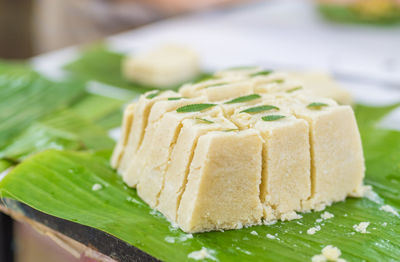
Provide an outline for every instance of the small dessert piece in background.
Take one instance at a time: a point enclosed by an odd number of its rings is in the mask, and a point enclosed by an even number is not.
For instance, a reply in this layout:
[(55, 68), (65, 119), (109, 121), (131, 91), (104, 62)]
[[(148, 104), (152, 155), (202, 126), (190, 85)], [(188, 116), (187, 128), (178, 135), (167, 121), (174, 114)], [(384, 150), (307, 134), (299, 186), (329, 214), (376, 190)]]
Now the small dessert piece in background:
[(290, 72), (288, 75), (298, 80), (303, 83), (305, 89), (312, 91), (315, 95), (321, 97), (325, 97), (333, 99), (340, 104), (345, 105), (350, 105), (353, 103), (352, 98), (350, 92), (342, 88), (328, 73), (318, 72), (308, 72)]
[(128, 56), (123, 62), (122, 68), (124, 77), (129, 80), (143, 85), (164, 88), (175, 87), (183, 83), (191, 80), (200, 74), (200, 60), (198, 55), (193, 49), (178, 45), (164, 45), (155, 49), (142, 53), (136, 55)]

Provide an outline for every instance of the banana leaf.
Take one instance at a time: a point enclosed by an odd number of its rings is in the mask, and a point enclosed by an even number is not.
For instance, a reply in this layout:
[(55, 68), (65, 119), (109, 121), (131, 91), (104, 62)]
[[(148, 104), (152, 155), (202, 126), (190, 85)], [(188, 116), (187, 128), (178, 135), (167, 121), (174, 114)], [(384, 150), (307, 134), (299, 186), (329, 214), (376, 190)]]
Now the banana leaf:
[(64, 66), (64, 69), (69, 72), (75, 77), (89, 81), (96, 81), (117, 87), (128, 89), (132, 91), (136, 94), (141, 94), (150, 90), (155, 89), (155, 87), (151, 87), (129, 82), (129, 81), (124, 78), (121, 73), (122, 72), (121, 67), (124, 55), (116, 52), (109, 51), (105, 45), (94, 45), (84, 49), (81, 56), (75, 61)]
[(8, 64), (0, 63), (0, 97), (5, 98), (0, 101), (0, 109), (4, 109), (0, 113), (0, 158), (7, 159), (13, 162), (21, 161), (30, 154), (52, 148), (76, 150), (89, 149), (95, 150), (113, 148), (114, 142), (108, 137), (107, 130), (119, 125), (122, 114), (122, 107), (127, 100), (110, 98), (98, 95), (88, 94), (84, 91), (85, 84), (77, 81), (71, 82), (55, 83), (46, 79), (23, 64)]
[(73, 150), (91, 149), (93, 150), (110, 149), (114, 146), (114, 142), (108, 135), (106, 131), (89, 120), (76, 113), (71, 109), (64, 109), (49, 116), (40, 121), (33, 124), (13, 140), (10, 144), (0, 151), (0, 158), (8, 159), (17, 162), (22, 160), (31, 154), (52, 148), (58, 149)]
[[(15, 199), (48, 214), (102, 230), (123, 240), (164, 261), (187, 261), (189, 253), (199, 250), (205, 246), (214, 257), (208, 260), (229, 261), (310, 261), (313, 255), (320, 254), (323, 246), (330, 245), (338, 247), (343, 252), (341, 257), (349, 261), (398, 261), (400, 254), (400, 218), (395, 212), (391, 213), (380, 209), (383, 204), (389, 204), (395, 209), (400, 209), (400, 131), (384, 130), (377, 127), (378, 120), (395, 107), (377, 108), (359, 106), (356, 110), (362, 136), (367, 168), (366, 183), (372, 185), (378, 196), (370, 199), (364, 198), (350, 198), (343, 202), (337, 203), (325, 209), (333, 214), (333, 218), (320, 221), (321, 212), (314, 212), (303, 214), (303, 219), (222, 232), (213, 232), (188, 235), (172, 226), (161, 214), (152, 210), (137, 196), (136, 191), (125, 186), (121, 179), (109, 165), (110, 151), (97, 153), (49, 150), (30, 157), (8, 174), (0, 183), (0, 197)], [(356, 232), (353, 227), (361, 222), (371, 222), (365, 234)], [(321, 229), (311, 236), (306, 230), (320, 225)], [(101, 184), (102, 188), (96, 192), (91, 189), (94, 184)]]
[(11, 165), (12, 167), (12, 163), (9, 161), (2, 159), (0, 159), (0, 173), (4, 171), (10, 167)]
[(38, 74), (24, 64), (13, 63), (5, 64), (0, 62), (0, 148), (4, 147), (11, 139), (27, 128), (36, 120), (53, 112), (58, 109), (64, 108), (79, 97), (83, 95), (84, 87), (81, 83), (73, 80), (59, 83), (51, 81)]
[(70, 107), (71, 111), (72, 111), (81, 117), (93, 122), (107, 129), (119, 126), (122, 118), (123, 105), (129, 101), (129, 98), (124, 100), (111, 98), (103, 96), (90, 94), (86, 96), (82, 100), (75, 104)]

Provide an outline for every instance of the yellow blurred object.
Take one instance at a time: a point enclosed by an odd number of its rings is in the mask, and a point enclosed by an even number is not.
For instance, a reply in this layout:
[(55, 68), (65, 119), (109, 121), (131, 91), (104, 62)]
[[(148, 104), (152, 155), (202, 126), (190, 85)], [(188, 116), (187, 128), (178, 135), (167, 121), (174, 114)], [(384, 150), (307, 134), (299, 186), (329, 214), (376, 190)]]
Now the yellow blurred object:
[(362, 1), (357, 1), (353, 6), (353, 8), (357, 10), (361, 15), (372, 17), (379, 17), (384, 16), (393, 10), (396, 6), (396, 4), (394, 0), (364, 0)]

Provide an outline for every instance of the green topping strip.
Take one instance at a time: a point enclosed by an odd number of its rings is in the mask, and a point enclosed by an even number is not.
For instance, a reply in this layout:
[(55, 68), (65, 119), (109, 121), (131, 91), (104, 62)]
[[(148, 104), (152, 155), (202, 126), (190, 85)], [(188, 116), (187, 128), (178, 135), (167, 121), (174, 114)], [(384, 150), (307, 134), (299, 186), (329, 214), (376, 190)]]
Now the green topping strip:
[(157, 92), (152, 93), (146, 96), (147, 99), (151, 99), (157, 96), (161, 93), (161, 91), (157, 91)]
[(286, 117), (282, 115), (269, 115), (267, 116), (263, 116), (262, 119), (264, 121), (275, 121)]
[(217, 105), (215, 104), (203, 103), (201, 104), (192, 104), (186, 105), (181, 107), (176, 110), (179, 113), (193, 112), (197, 112), (213, 107)]
[(275, 109), (275, 110), (279, 110), (279, 108), (275, 106), (271, 105), (263, 105), (261, 106), (251, 107), (247, 109), (240, 111), (240, 113), (248, 113), (250, 114), (262, 112)]
[(215, 87), (221, 86), (229, 84), (230, 83), (224, 82), (221, 83), (211, 84), (207, 86), (206, 87), (206, 88)]
[(284, 83), (285, 80), (283, 79), (278, 79), (273, 82), (277, 83)]
[(257, 72), (250, 75), (251, 77), (260, 76), (265, 76), (270, 74), (273, 72), (270, 70), (265, 70), (263, 71)]
[(170, 97), (167, 99), (171, 101), (178, 100), (182, 99), (182, 97), (181, 97)]
[(304, 87), (301, 86), (297, 86), (299, 87), (295, 87), (286, 91), (287, 93), (291, 93), (302, 89)]
[(239, 131), (239, 129), (226, 129), (228, 130), (223, 130), (223, 132), (230, 132), (235, 131)]
[(227, 102), (224, 103), (226, 104), (241, 103), (250, 101), (256, 99), (260, 98), (262, 97), (258, 94), (250, 94), (252, 95), (243, 96), (233, 99)]
[(202, 118), (195, 118), (197, 122), (197, 123), (206, 124), (213, 124), (214, 122), (213, 121)]
[(312, 102), (314, 103), (309, 103), (311, 104), (307, 105), (308, 108), (313, 109), (320, 109), (322, 107), (328, 106), (328, 104), (317, 102)]

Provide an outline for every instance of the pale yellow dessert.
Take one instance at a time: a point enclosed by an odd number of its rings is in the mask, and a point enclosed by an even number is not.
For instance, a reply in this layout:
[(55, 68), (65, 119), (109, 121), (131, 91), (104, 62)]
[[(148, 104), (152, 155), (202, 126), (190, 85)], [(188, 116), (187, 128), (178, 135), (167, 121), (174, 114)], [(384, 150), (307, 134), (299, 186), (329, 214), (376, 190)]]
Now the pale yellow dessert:
[[(161, 139), (156, 135), (156, 132), (164, 132), (165, 130), (159, 127), (160, 123), (159, 120), (167, 113), (175, 110), (179, 107), (189, 104), (193, 104), (203, 102), (203, 98), (186, 99), (181, 97), (174, 93), (175, 97), (166, 97), (161, 94), (157, 101), (159, 101), (150, 109), (146, 123), (145, 132), (141, 136), (141, 141), (138, 147), (134, 150), (130, 156), (130, 160), (126, 170), (122, 170), (123, 180), (130, 186), (135, 187), (143, 174), (143, 170), (146, 164), (147, 158), (153, 148), (157, 149), (160, 147), (153, 147), (154, 143), (156, 143), (156, 139)], [(169, 125), (169, 122), (166, 127), (169, 130), (173, 130), (178, 127), (175, 125)], [(141, 157), (136, 157), (137, 154)], [(161, 134), (164, 136), (164, 133)]]
[(150, 113), (151, 108), (156, 101), (160, 100), (164, 100), (169, 97), (174, 97), (181, 96), (177, 93), (172, 91), (167, 91), (160, 94), (159, 95), (159, 91), (152, 91), (140, 97), (139, 101), (135, 105), (134, 116), (131, 126), (127, 144), (129, 145), (119, 161), (118, 165), (113, 166), (114, 168), (118, 168), (119, 173), (123, 174), (128, 166), (129, 162), (130, 162), (141, 143), (144, 135), (144, 132), (147, 126), (148, 117)]
[[(281, 104), (271, 105), (271, 101), (265, 100), (264, 103), (249, 106), (239, 107), (231, 117), (232, 121), (242, 129), (246, 129), (253, 128), (259, 131), (263, 139), (263, 159), (262, 180), (260, 196), (264, 209), (264, 215), (266, 219), (271, 220), (279, 218), (283, 219), (293, 216), (295, 211), (303, 211), (301, 203), (309, 198), (311, 194), (310, 161), (309, 127), (307, 122), (301, 119), (297, 119), (286, 110), (282, 108)], [(251, 113), (251, 110), (262, 109), (266, 109), (263, 111)], [(267, 120), (276, 117), (276, 120), (264, 121), (263, 118)]]
[(126, 57), (122, 66), (123, 74), (127, 79), (141, 84), (163, 88), (172, 87), (193, 79), (200, 73), (200, 61), (197, 53), (190, 48), (178, 45), (164, 45), (149, 51)]
[(332, 98), (340, 104), (346, 105), (350, 105), (353, 103), (351, 93), (340, 86), (329, 74), (321, 72), (290, 72), (289, 75), (295, 79), (303, 83), (305, 88), (312, 91), (316, 95), (322, 97)]
[(144, 95), (137, 102), (127, 108), (124, 115), (121, 140), (117, 144), (112, 159), (112, 166), (118, 169), (126, 184), (137, 189), (138, 195), (153, 208), (159, 211), (186, 232), (201, 232), (214, 230), (233, 229), (259, 224), (273, 220), (289, 220), (302, 217), (297, 213), (321, 209), (349, 196), (361, 196), (365, 169), (361, 141), (353, 111), (350, 106), (340, 105), (332, 99), (319, 96), (289, 74), (266, 71), (259, 68), (243, 68), (220, 71), (210, 79), (197, 83), (184, 85), (179, 91), (151, 92)]
[(129, 104), (124, 111), (123, 119), (123, 123), (122, 124), (123, 128), (121, 131), (121, 136), (114, 150), (111, 160), (111, 166), (115, 168), (119, 167), (120, 162), (122, 157), (124, 154), (125, 148), (128, 142), (129, 135), (131, 130), (136, 104)]
[(197, 232), (224, 229), (233, 229), (261, 223), (262, 213), (262, 208), (259, 196), (259, 187), (261, 180), (262, 158), (262, 140), (258, 132), (253, 130), (227, 132), (213, 131), (199, 138), (190, 169), (188, 180), (178, 211), (178, 225), (186, 232)]
[(182, 127), (174, 148), (171, 154), (171, 159), (175, 159), (170, 164), (165, 175), (164, 187), (159, 198), (157, 209), (161, 211), (166, 217), (172, 221), (176, 221), (176, 217), (181, 198), (187, 182), (187, 178), (194, 153), (196, 147), (200, 136), (209, 133), (207, 132), (218, 130), (223, 131), (236, 130), (237, 126), (222, 116), (213, 117), (207, 116), (202, 118), (186, 119), (182, 121)]
[(201, 118), (204, 116), (213, 116), (221, 113), (221, 110), (217, 106), (203, 112), (193, 112), (187, 113), (169, 112), (165, 113), (162, 117), (156, 124), (155, 130), (151, 133), (153, 137), (149, 146), (143, 148), (145, 149), (140, 155), (143, 159), (140, 166), (133, 165), (133, 168), (140, 171), (139, 181), (137, 185), (137, 190), (140, 197), (148, 203), (151, 207), (155, 207), (157, 204), (157, 200), (162, 188), (165, 174), (169, 164), (172, 160), (170, 158), (172, 151), (177, 142), (182, 126), (182, 120), (189, 118)]

